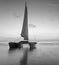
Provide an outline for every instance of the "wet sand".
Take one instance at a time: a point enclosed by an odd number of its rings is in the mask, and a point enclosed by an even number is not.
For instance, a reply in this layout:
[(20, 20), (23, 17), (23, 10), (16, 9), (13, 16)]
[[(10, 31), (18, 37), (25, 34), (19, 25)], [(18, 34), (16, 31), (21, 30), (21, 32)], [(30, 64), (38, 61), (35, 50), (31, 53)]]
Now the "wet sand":
[(30, 50), (28, 49), (30, 48), (25, 47), (20, 49), (16, 49), (10, 50), (8, 46), (2, 46), (4, 45), (0, 46), (0, 65), (59, 65), (59, 45), (51, 45), (47, 44), (46, 46), (46, 44), (44, 45), (39, 43), (39, 44), (36, 45), (36, 49)]

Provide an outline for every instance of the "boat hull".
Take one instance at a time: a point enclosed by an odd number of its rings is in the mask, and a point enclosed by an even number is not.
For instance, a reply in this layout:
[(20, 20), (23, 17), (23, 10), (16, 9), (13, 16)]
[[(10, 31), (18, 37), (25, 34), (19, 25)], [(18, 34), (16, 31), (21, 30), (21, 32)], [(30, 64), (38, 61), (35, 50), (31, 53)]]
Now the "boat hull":
[(18, 48), (22, 46), (18, 43), (13, 42), (9, 42), (9, 47), (12, 48)]
[(18, 48), (22, 47), (22, 44), (29, 44), (30, 48), (34, 48), (36, 46), (34, 45), (38, 43), (34, 42), (31, 42), (25, 41), (21, 41), (17, 43), (13, 42), (9, 42), (9, 47), (12, 48)]

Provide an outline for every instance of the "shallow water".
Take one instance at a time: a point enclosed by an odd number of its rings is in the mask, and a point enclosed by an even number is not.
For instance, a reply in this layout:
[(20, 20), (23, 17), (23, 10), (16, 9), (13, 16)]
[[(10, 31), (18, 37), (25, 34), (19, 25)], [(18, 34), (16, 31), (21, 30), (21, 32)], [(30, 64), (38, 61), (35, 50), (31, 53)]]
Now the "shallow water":
[(8, 46), (9, 45), (5, 46), (1, 45), (0, 48), (0, 65), (59, 65), (59, 45), (54, 45), (46, 44), (44, 45), (39, 43), (36, 45), (36, 49), (34, 49), (30, 51), (29, 48), (25, 47), (21, 48), (22, 49), (18, 49), (10, 50)]

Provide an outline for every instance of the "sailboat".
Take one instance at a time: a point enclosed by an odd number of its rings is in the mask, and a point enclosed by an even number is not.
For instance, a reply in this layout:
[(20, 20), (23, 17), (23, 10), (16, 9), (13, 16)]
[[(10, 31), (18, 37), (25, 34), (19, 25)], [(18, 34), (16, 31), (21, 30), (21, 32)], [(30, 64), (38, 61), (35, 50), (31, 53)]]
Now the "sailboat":
[(25, 8), (24, 17), (22, 29), (21, 33), (21, 37), (25, 38), (24, 39), (24, 40), (17, 43), (15, 42), (9, 42), (9, 47), (12, 48), (17, 48), (22, 46), (22, 44), (29, 44), (30, 48), (32, 48), (36, 46), (34, 45), (38, 43), (34, 42), (29, 42), (28, 31), (28, 15), (27, 6), (27, 2), (25, 2)]

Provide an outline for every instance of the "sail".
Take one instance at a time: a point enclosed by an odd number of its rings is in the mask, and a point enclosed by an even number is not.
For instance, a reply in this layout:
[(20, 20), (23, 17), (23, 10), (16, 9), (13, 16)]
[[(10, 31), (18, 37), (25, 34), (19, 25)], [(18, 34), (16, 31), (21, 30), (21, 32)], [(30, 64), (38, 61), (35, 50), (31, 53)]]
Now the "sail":
[(28, 40), (28, 16), (27, 7), (27, 3), (25, 1), (25, 7), (24, 18), (22, 30), (21, 35), (24, 39), (24, 40)]

